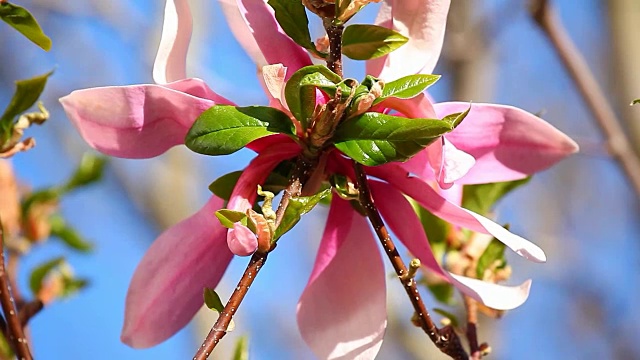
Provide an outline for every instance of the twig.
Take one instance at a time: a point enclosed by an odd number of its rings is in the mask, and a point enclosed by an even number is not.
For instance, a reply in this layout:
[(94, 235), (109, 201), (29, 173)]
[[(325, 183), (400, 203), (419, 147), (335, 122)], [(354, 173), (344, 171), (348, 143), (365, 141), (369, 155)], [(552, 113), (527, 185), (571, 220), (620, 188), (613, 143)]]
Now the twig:
[(376, 232), (388, 257), (392, 264), (413, 306), (419, 321), (420, 326), (438, 348), (440, 350), (454, 359), (468, 359), (468, 356), (463, 347), (458, 336), (450, 326), (439, 330), (431, 318), (420, 296), (415, 279), (404, 275), (408, 273), (408, 271), (385, 227), (381, 217), (375, 205), (368, 186), (366, 175), (361, 165), (354, 161), (354, 168), (356, 175), (357, 186), (359, 191), (359, 200)]
[(5, 267), (4, 244), (4, 230), (0, 222), (0, 302), (7, 324), (8, 330), (7, 332), (8, 336), (7, 340), (11, 345), (19, 360), (32, 360), (33, 358), (31, 354), (26, 336), (18, 315), (18, 312), (14, 300), (12, 296), (11, 287)]
[(341, 77), (343, 76), (342, 57), (341, 46), (342, 40), (342, 36), (344, 29), (344, 25), (340, 24), (338, 25), (334, 24), (333, 19), (329, 18), (323, 18), (323, 24), (326, 31), (329, 39), (330, 49), (328, 57), (326, 61), (328, 68)]
[(618, 120), (605, 95), (595, 79), (593, 74), (588, 67), (584, 59), (568, 35), (565, 29), (548, 0), (532, 0), (531, 5), (531, 13), (532, 17), (548, 38), (577, 87), (587, 105), (593, 114), (606, 140), (611, 155), (622, 167), (635, 190), (637, 195), (640, 196), (640, 160), (631, 146)]
[(38, 299), (34, 299), (34, 300), (27, 302), (21, 307), (19, 311), (18, 316), (23, 327), (27, 325), (30, 319), (40, 312), (44, 307), (44, 303)]
[(479, 346), (477, 332), (477, 304), (474, 299), (466, 295), (463, 295), (464, 302), (467, 314), (467, 323), (466, 336), (468, 340), (470, 348), (470, 355), (471, 359), (476, 360), (482, 358), (482, 354)]

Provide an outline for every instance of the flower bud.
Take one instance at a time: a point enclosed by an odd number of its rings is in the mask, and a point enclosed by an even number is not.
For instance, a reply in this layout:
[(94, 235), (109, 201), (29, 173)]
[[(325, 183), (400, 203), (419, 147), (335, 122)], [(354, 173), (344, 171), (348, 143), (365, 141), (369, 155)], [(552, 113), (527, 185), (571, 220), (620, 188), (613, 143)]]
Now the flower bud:
[(232, 229), (229, 229), (227, 233), (227, 244), (232, 253), (239, 256), (248, 256), (254, 253), (258, 247), (258, 242), (255, 234), (247, 227), (239, 223), (235, 223)]
[(257, 236), (257, 251), (264, 253), (268, 252), (271, 248), (271, 243), (273, 235), (273, 232), (270, 224), (265, 217), (251, 209), (248, 209), (246, 213), (250, 222), (251, 222), (255, 228), (255, 232)]

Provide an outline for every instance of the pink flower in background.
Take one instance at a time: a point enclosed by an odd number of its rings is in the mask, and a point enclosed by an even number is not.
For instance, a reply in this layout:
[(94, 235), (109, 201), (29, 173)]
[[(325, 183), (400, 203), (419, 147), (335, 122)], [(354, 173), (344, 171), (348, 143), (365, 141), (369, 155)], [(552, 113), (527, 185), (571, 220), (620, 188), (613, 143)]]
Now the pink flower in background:
[[(405, 195), (412, 198), (434, 214), (451, 223), (475, 231), (493, 235), (521, 256), (538, 263), (547, 260), (540, 248), (484, 217), (462, 208), (446, 199), (430, 185), (434, 179), (443, 188), (456, 184), (470, 184), (519, 179), (548, 167), (577, 150), (575, 143), (548, 123), (520, 109), (494, 104), (474, 104), (464, 123), (407, 162), (366, 168), (370, 181), (374, 199), (390, 229), (426, 267), (468, 295), (490, 307), (507, 310), (521, 305), (529, 296), (530, 279), (518, 286), (502, 286), (452, 274), (442, 269), (432, 253), (419, 221)], [(186, 133), (201, 112), (216, 104), (233, 104), (214, 92), (199, 79), (185, 79), (185, 61), (191, 30), (191, 18), (187, 0), (169, 0), (166, 7), (163, 34), (153, 73), (157, 84), (97, 88), (76, 91), (61, 100), (70, 119), (91, 146), (109, 155), (132, 158), (146, 158), (159, 155), (174, 145), (183, 144)], [(303, 338), (320, 359), (372, 359), (379, 351), (386, 325), (386, 295), (384, 266), (375, 240), (364, 217), (355, 212), (347, 202), (334, 196), (312, 273), (298, 305), (298, 324)], [(223, 201), (213, 196), (200, 211), (164, 232), (153, 244), (137, 268), (129, 289), (122, 340), (133, 347), (148, 347), (164, 341), (187, 323), (203, 303), (202, 289), (217, 286), (234, 253), (245, 256), (255, 251), (254, 235), (241, 227), (228, 231), (215, 219), (214, 212), (223, 207)], [(256, 63), (271, 106), (288, 112), (282, 94), (285, 82), (296, 70), (311, 63), (309, 55), (281, 31), (268, 4), (259, 0), (221, 1), (222, 9), (236, 38)], [(449, 1), (419, 0), (388, 1), (382, 5), (376, 22), (408, 35), (411, 40), (397, 51), (367, 63), (367, 73), (388, 80), (415, 73), (430, 73), (436, 64), (442, 44)], [(259, 154), (242, 173), (226, 208), (244, 212), (252, 207), (256, 198), (256, 188), (281, 161), (295, 157), (302, 149), (287, 136), (274, 135), (249, 145)], [(425, 93), (408, 100), (387, 99), (374, 110), (392, 109), (405, 116), (434, 118), (466, 110), (467, 103), (441, 103), (433, 105)], [(335, 150), (328, 156), (327, 173), (339, 173), (353, 178), (350, 163)]]

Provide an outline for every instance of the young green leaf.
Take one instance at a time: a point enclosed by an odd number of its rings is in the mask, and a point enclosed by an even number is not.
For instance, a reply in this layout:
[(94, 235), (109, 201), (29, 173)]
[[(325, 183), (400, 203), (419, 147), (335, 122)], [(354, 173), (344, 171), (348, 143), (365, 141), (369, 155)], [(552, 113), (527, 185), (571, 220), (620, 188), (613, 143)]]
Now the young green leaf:
[(290, 110), (294, 117), (300, 121), (304, 129), (306, 129), (309, 118), (313, 112), (316, 104), (316, 90), (311, 86), (305, 86), (311, 83), (302, 83), (307, 75), (319, 74), (335, 84), (339, 83), (342, 79), (325, 66), (321, 65), (310, 65), (302, 68), (295, 72), (285, 85), (285, 99)]
[(388, 98), (392, 97), (404, 99), (408, 99), (416, 96), (424, 91), (440, 79), (440, 75), (416, 74), (418, 75), (409, 75), (385, 84), (381, 96), (374, 101), (373, 105), (377, 104)]
[(456, 113), (445, 116), (442, 120), (449, 123), (454, 128), (458, 126), (466, 117), (469, 113), (471, 109), (471, 105), (466, 111), (460, 113)]
[(301, 1), (291, 0), (269, 0), (268, 3), (274, 10), (276, 19), (286, 34), (299, 45), (307, 49), (317, 53), (316, 47), (312, 41), (310, 33), (308, 28), (309, 24), (305, 8)]
[(295, 127), (288, 115), (281, 111), (271, 107), (259, 106), (237, 107), (225, 105), (216, 105), (202, 113), (197, 119), (187, 134), (185, 143), (188, 148), (197, 153), (208, 155), (225, 155), (238, 151), (251, 142), (262, 137), (278, 133), (283, 133), (289, 135), (295, 135)]
[(336, 148), (359, 163), (369, 166), (375, 166), (394, 161), (406, 161), (418, 152), (441, 136), (454, 128), (449, 122), (437, 119), (425, 119), (419, 118), (413, 119), (369, 112), (343, 123), (337, 128), (334, 139)]
[(61, 265), (65, 263), (64, 257), (58, 257), (42, 264), (36, 267), (31, 273), (29, 281), (30, 288), (35, 297), (38, 293), (42, 287), (44, 279), (55, 269)]
[(453, 327), (456, 328), (459, 326), (459, 322), (456, 315), (453, 314), (443, 309), (438, 308), (434, 308), (433, 311), (446, 318), (450, 320)]
[(49, 220), (51, 235), (60, 239), (64, 244), (73, 249), (82, 252), (89, 252), (93, 250), (94, 246), (91, 242), (86, 241), (76, 230), (69, 226), (63, 218), (59, 215), (54, 215)]
[(218, 219), (222, 225), (228, 228), (233, 228), (235, 222), (240, 222), (246, 226), (247, 224), (247, 215), (242, 212), (225, 209), (222, 209), (215, 212), (215, 215)]
[(393, 30), (384, 27), (373, 25), (350, 25), (344, 29), (342, 44), (342, 51), (345, 56), (355, 60), (368, 60), (383, 56), (395, 50), (407, 42), (408, 38)]
[(507, 194), (513, 190), (529, 182), (531, 176), (523, 179), (505, 182), (501, 182), (485, 184), (469, 185), (465, 185), (463, 188), (462, 207), (482, 215), (487, 215), (495, 204)]
[(632, 101), (631, 105), (633, 105), (640, 104), (640, 98), (638, 99), (636, 99)]
[(40, 96), (45, 87), (48, 78), (54, 71), (49, 71), (51, 72), (28, 79), (16, 81), (16, 90), (8, 106), (0, 119), (0, 145), (6, 140), (6, 136), (13, 126), (14, 120), (18, 115), (24, 112), (34, 105)]
[(5, 2), (0, 2), (0, 18), (27, 38), (45, 51), (49, 51), (51, 48), (51, 39), (46, 35), (44, 33), (36, 20), (27, 10), (19, 6)]
[(506, 246), (501, 242), (494, 238), (491, 241), (478, 260), (476, 270), (476, 274), (477, 278), (482, 280), (484, 277), (485, 270), (491, 267), (496, 261), (500, 261), (498, 267), (502, 267), (506, 264), (506, 260), (504, 254)]
[(249, 360), (249, 351), (248, 340), (247, 336), (243, 336), (238, 339), (238, 340), (235, 347), (234, 354), (232, 359), (235, 360)]
[(436, 300), (443, 304), (448, 305), (453, 305), (454, 303), (455, 288), (451, 284), (444, 282), (433, 284), (428, 284), (427, 287), (432, 294)]
[(77, 278), (70, 276), (62, 276), (62, 288), (61, 297), (69, 297), (75, 294), (89, 285), (89, 280), (82, 278)]
[(227, 201), (229, 200), (233, 190), (238, 180), (242, 174), (242, 171), (236, 171), (223, 175), (210, 184), (208, 188), (212, 193), (218, 197)]
[[(335, 3), (335, 16), (336, 18), (340, 18), (349, 7), (354, 0), (336, 0)], [(345, 22), (349, 19), (340, 19)]]
[(312, 196), (304, 197), (297, 197), (291, 198), (284, 214), (282, 221), (276, 230), (273, 238), (274, 242), (291, 229), (297, 223), (298, 223), (303, 215), (311, 211), (320, 201), (331, 193), (331, 189), (326, 189)]
[(224, 308), (224, 306), (220, 298), (220, 297), (215, 290), (209, 288), (205, 288), (203, 296), (205, 305), (210, 309), (214, 310), (218, 312), (222, 312)]
[(69, 180), (63, 187), (64, 191), (70, 191), (77, 188), (91, 184), (98, 181), (102, 178), (103, 172), (107, 161), (105, 157), (98, 156), (87, 153), (83, 155), (83, 156), (79, 164), (74, 173)]

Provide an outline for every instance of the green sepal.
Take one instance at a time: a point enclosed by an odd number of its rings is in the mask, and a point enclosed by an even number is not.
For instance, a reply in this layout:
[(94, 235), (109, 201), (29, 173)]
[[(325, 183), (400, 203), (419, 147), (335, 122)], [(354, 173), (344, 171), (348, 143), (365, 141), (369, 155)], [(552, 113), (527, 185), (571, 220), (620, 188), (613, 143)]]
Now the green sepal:
[(389, 98), (393, 97), (403, 99), (409, 99), (414, 97), (425, 91), (428, 87), (432, 85), (440, 79), (440, 75), (419, 74), (415, 75), (409, 75), (393, 81), (386, 83), (382, 91), (382, 95), (373, 102), (373, 106)]
[(497, 267), (502, 269), (506, 264), (506, 259), (504, 255), (506, 247), (506, 245), (494, 238), (491, 241), (478, 260), (476, 270), (476, 275), (478, 279), (482, 280), (486, 269), (491, 267), (494, 263), (498, 261), (499, 263)]
[(331, 189), (326, 189), (314, 195), (305, 197), (295, 197), (290, 199), (287, 207), (284, 213), (282, 221), (276, 230), (272, 241), (277, 241), (280, 237), (290, 230), (294, 225), (298, 223), (303, 215), (309, 212), (325, 197), (329, 196)]
[(359, 163), (368, 166), (375, 166), (394, 161), (406, 161), (444, 134), (450, 132), (454, 128), (450, 121), (445, 121), (437, 119), (425, 119), (421, 118), (411, 119), (378, 113), (368, 112), (340, 124), (336, 131), (334, 138), (336, 148)]
[(10, 102), (0, 119), (0, 148), (8, 140), (12, 133), (15, 118), (35, 104), (43, 91), (46, 85), (48, 77), (53, 74), (53, 70), (49, 72), (32, 78), (15, 81), (16, 89)]
[(86, 253), (91, 252), (94, 248), (94, 244), (85, 240), (74, 228), (70, 227), (60, 215), (53, 215), (49, 220), (51, 235), (61, 240), (68, 247), (77, 251)]
[(29, 280), (29, 285), (32, 292), (35, 297), (41, 289), (43, 284), (44, 279), (55, 269), (66, 262), (64, 257), (57, 257), (38, 266), (31, 272)]
[(295, 132), (295, 127), (288, 115), (277, 109), (264, 106), (258, 106), (238, 107), (226, 105), (216, 105), (200, 114), (186, 136), (185, 145), (194, 152), (207, 155), (225, 155), (233, 153), (241, 149), (254, 140), (277, 133), (282, 133), (293, 136)]
[(51, 49), (51, 40), (43, 31), (37, 21), (29, 11), (19, 6), (6, 2), (0, 2), (0, 18), (23, 35), (28, 39), (47, 52)]
[(205, 305), (210, 309), (219, 312), (219, 313), (223, 311), (224, 307), (220, 297), (215, 290), (208, 288), (204, 288), (203, 296)]
[(462, 207), (482, 215), (488, 215), (494, 205), (506, 195), (515, 189), (529, 182), (531, 178), (530, 176), (523, 179), (505, 182), (490, 183), (486, 184), (464, 185), (463, 190)]
[[(308, 126), (309, 119), (315, 109), (316, 101), (315, 87), (311, 86), (312, 80), (318, 80), (315, 74), (322, 76), (335, 84), (339, 83), (342, 79), (324, 65), (311, 65), (302, 68), (296, 71), (287, 82), (285, 86), (285, 98), (290, 111), (296, 119), (300, 121), (305, 130)], [(312, 76), (305, 80), (308, 75)], [(305, 82), (303, 85), (303, 79)]]
[(347, 26), (344, 31), (342, 41), (342, 51), (345, 56), (355, 60), (367, 60), (377, 58), (385, 55), (395, 50), (407, 42), (408, 38), (393, 30), (381, 26), (356, 24)]
[(226, 209), (222, 209), (215, 212), (215, 215), (223, 226), (229, 228), (233, 228), (235, 223), (240, 222), (242, 225), (247, 226), (247, 216), (245, 213), (237, 211)]

